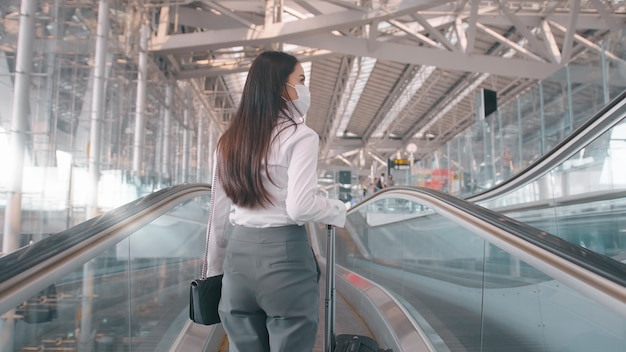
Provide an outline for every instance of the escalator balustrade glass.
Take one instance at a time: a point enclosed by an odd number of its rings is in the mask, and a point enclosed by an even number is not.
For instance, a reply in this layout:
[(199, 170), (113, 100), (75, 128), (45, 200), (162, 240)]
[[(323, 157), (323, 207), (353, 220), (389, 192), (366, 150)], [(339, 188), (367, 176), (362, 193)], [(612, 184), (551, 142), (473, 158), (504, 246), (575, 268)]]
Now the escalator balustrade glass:
[[(571, 352), (596, 350), (622, 352), (626, 342), (623, 328), (626, 324), (626, 318), (582, 294), (556, 277), (552, 277), (489, 242), (470, 228), (409, 197), (388, 196), (361, 206), (349, 213), (346, 227), (337, 231), (337, 264), (381, 285), (402, 301), (424, 331), (432, 331), (431, 340), (441, 339), (446, 347), (441, 351), (566, 351)], [(324, 235), (321, 227), (318, 233)]]
[(623, 170), (626, 163), (626, 122), (622, 121), (588, 144), (577, 153), (561, 163), (554, 166), (552, 170), (535, 180), (520, 187), (505, 195), (478, 202), (481, 205), (553, 234), (574, 244), (578, 245), (619, 261), (626, 261), (626, 174)]
[(147, 351), (168, 350), (178, 335), (184, 322), (188, 320), (189, 283), (199, 275), (204, 248), (209, 205), (208, 196), (195, 198), (177, 206), (87, 262), (77, 266), (68, 274), (52, 283), (49, 287), (27, 300), (10, 312), (2, 312), (2, 351)]

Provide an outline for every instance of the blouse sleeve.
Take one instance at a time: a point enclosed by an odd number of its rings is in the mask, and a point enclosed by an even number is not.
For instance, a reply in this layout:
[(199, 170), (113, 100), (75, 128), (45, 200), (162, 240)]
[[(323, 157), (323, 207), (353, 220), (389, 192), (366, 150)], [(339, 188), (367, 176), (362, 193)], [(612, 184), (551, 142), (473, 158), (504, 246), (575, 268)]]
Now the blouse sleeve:
[(288, 186), (286, 200), (286, 207), (287, 213), (291, 219), (298, 223), (313, 222), (323, 223), (343, 227), (346, 219), (346, 207), (340, 200), (330, 199), (316, 195), (317, 181), (317, 168), (318, 158), (319, 138), (313, 130), (308, 130), (303, 136), (294, 142), (291, 156), (288, 166)]
[(206, 258), (208, 265), (207, 277), (223, 274), (223, 265), (225, 256), (225, 252), (228, 241), (227, 231), (229, 227), (229, 215), (232, 203), (225, 193), (218, 179), (216, 172), (217, 158), (214, 152), (214, 160), (213, 177), (211, 206), (207, 229), (208, 243), (208, 258)]

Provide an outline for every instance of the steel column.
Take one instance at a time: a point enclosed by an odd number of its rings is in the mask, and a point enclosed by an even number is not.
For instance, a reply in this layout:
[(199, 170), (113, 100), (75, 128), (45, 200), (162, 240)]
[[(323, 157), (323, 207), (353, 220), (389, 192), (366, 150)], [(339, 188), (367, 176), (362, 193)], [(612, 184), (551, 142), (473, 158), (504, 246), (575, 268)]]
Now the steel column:
[[(89, 166), (88, 167), (89, 179), (87, 213), (87, 219), (98, 215), (98, 189), (100, 173), (100, 150), (101, 124), (103, 113), (105, 90), (105, 76), (107, 43), (109, 24), (109, 7), (108, 0), (100, 0), (98, 12), (98, 22), (96, 42), (95, 62), (93, 78), (93, 93), (91, 103), (90, 140), (88, 151)], [(93, 338), (92, 334), (93, 308), (93, 271), (94, 261), (89, 261), (83, 267), (83, 273), (80, 332), (78, 345), (81, 351), (90, 351)]]
[(189, 108), (190, 102), (188, 96), (185, 96), (184, 105), (185, 105), (184, 110), (183, 132), (182, 151), (182, 168), (181, 172), (182, 176), (182, 182), (184, 183), (189, 181), (189, 168), (190, 152), (189, 148), (190, 142), (190, 127), (189, 129), (190, 121), (190, 106)]
[(566, 72), (567, 96), (567, 107), (568, 111), (565, 120), (566, 125), (564, 129), (564, 133), (561, 139), (566, 136), (572, 131), (574, 118), (573, 115), (572, 92), (570, 72), (569, 65), (565, 67)]
[[(517, 127), (518, 135), (518, 154), (521, 158), (521, 156), (523, 149), (523, 136), (522, 117), (521, 104), (519, 96), (516, 97), (517, 113), (517, 119), (518, 129)], [(519, 166), (521, 170), (522, 167), (521, 163), (521, 161)]]
[(603, 95), (603, 103), (604, 105), (608, 104), (610, 100), (609, 85), (609, 79), (608, 64), (606, 56), (605, 48), (606, 44), (605, 39), (602, 43), (601, 52), (600, 50), (601, 56), (602, 79)]
[(133, 175), (138, 178), (142, 173), (143, 148), (145, 136), (144, 132), (145, 122), (145, 108), (147, 77), (147, 61), (148, 57), (147, 48), (149, 32), (149, 26), (144, 22), (141, 27), (138, 66), (137, 97), (136, 98), (135, 125), (134, 137), (133, 160)]
[[(502, 156), (504, 151), (505, 146), (504, 139), (502, 124), (502, 118), (499, 110), (496, 111), (496, 117), (498, 126), (499, 146), (498, 144), (499, 150), (498, 155)], [(503, 167), (503, 164), (501, 159), (500, 166), (500, 172), (502, 176)], [(518, 155), (522, 154), (518, 152)]]
[(87, 218), (91, 218), (98, 215), (98, 189), (100, 174), (100, 155), (101, 123), (103, 115), (105, 92), (105, 75), (106, 63), (107, 43), (109, 23), (109, 7), (108, 0), (100, 0), (98, 12), (98, 23), (96, 39), (95, 65), (93, 72), (93, 93), (91, 103), (90, 139), (88, 151), (88, 164), (89, 184), (88, 191)]
[(163, 165), (162, 167), (163, 154), (163, 149), (158, 146), (163, 146), (163, 136), (165, 132), (163, 128), (165, 111), (166, 107), (163, 105), (159, 106), (158, 117), (158, 127), (156, 132), (154, 154), (154, 171), (156, 174), (156, 184), (160, 189), (163, 183), (162, 174)]
[(9, 253), (19, 248), (19, 238), (21, 231), (22, 184), (25, 149), (26, 122), (28, 117), (29, 107), (29, 101), (30, 81), (32, 69), (33, 47), (35, 31), (35, 22), (36, 0), (23, 0), (21, 4), (20, 15), (13, 96), (13, 106), (11, 124), (11, 128), (9, 132), (9, 163), (7, 168), (10, 172), (7, 188), (3, 242), (2, 253)]
[(216, 137), (216, 130), (213, 126), (215, 121), (209, 120), (208, 123), (209, 143), (208, 147), (209, 155), (207, 156), (208, 162), (208, 171), (209, 175), (208, 179), (209, 179), (211, 183), (213, 179), (214, 160), (213, 155), (214, 149), (215, 151)]
[(539, 110), (541, 122), (541, 129), (539, 133), (541, 133), (540, 139), (541, 141), (540, 147), (542, 149), (539, 151), (540, 155), (546, 154), (546, 113), (543, 104), (543, 84), (539, 80)]
[(200, 116), (198, 120), (197, 136), (196, 149), (196, 182), (203, 182), (203, 166), (206, 164), (204, 158), (204, 132), (205, 134), (204, 126), (205, 122), (204, 121), (203, 116)]
[(161, 171), (164, 179), (165, 179), (168, 186), (171, 185), (171, 177), (172, 179), (170, 164), (170, 135), (172, 110), (173, 98), (173, 83), (169, 82), (166, 87), (166, 94), (165, 111), (163, 124), (162, 163), (162, 167)]

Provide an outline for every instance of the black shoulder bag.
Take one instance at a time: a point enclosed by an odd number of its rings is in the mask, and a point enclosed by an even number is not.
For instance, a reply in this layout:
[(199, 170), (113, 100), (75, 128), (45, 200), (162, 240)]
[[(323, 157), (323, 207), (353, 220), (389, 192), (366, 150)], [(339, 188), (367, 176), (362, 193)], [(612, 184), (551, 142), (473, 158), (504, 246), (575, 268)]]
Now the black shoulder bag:
[(221, 297), (222, 280), (223, 274), (207, 278), (208, 264), (209, 239), (210, 233), (211, 223), (213, 219), (213, 214), (215, 194), (216, 176), (214, 177), (211, 194), (211, 213), (210, 220), (207, 227), (207, 232), (205, 250), (201, 278), (191, 281), (190, 293), (189, 317), (194, 323), (206, 325), (213, 325), (221, 322), (218, 312), (218, 307)]

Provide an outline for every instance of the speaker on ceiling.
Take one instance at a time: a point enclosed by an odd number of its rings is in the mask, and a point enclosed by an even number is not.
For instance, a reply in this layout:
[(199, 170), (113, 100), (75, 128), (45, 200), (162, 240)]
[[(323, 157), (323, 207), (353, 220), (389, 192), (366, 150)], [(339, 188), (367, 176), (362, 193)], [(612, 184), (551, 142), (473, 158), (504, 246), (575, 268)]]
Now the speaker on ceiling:
[(484, 108), (485, 116), (483, 117), (487, 117), (498, 109), (497, 102), (497, 92), (492, 90), (482, 88), (482, 93)]

